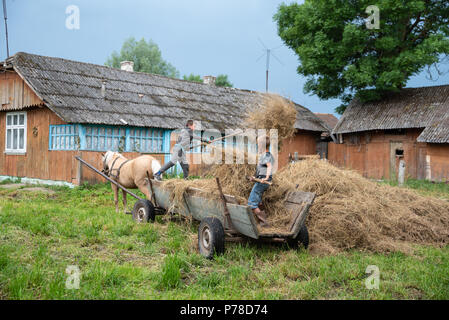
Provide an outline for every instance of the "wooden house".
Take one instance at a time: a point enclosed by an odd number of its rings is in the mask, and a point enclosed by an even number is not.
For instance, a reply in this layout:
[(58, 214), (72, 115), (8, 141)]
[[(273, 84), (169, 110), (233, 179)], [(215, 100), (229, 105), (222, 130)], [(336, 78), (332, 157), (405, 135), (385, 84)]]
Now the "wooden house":
[[(238, 127), (247, 106), (264, 95), (253, 91), (219, 87), (211, 83), (207, 84), (192, 82), (151, 74), (132, 72), (128, 65), (123, 70), (92, 64), (24, 53), (17, 53), (2, 63), (0, 70), (0, 151), (0, 178), (13, 177), (24, 177), (41, 182), (55, 182), (72, 185), (77, 185), (85, 181), (94, 182), (102, 181), (101, 177), (81, 167), (73, 157), (79, 155), (88, 162), (101, 166), (101, 152), (108, 150), (121, 151), (127, 158), (133, 158), (141, 154), (152, 154), (163, 163), (170, 159), (170, 150), (175, 130), (184, 127), (186, 119), (198, 120), (206, 127), (222, 129)], [(284, 143), (279, 158), (279, 165), (287, 163), (289, 153), (316, 154), (316, 142), (323, 131), (329, 131), (324, 123), (304, 107), (297, 105), (298, 117), (295, 126), (298, 135)]]
[(406, 167), (406, 176), (418, 179), (426, 179), (436, 181), (449, 181), (449, 85), (413, 88), (406, 88), (397, 93), (392, 93), (379, 102), (362, 103), (356, 99), (352, 101), (332, 132), (338, 143), (329, 143), (329, 160), (343, 167), (349, 167), (357, 170), (367, 177), (381, 179), (396, 179), (399, 161), (404, 159)]

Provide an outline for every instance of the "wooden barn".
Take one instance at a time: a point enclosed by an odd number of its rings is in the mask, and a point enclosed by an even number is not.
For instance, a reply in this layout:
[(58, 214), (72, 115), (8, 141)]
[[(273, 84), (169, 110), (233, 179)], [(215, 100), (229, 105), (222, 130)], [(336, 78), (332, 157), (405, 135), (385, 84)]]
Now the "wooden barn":
[(393, 179), (397, 177), (399, 160), (404, 160), (406, 167), (406, 176), (418, 179), (426, 179), (436, 181), (449, 181), (449, 85), (440, 86), (413, 88), (406, 88), (397, 93), (392, 93), (380, 102), (362, 103), (357, 100), (352, 101), (332, 132), (339, 144), (329, 143), (329, 160), (341, 166), (353, 168), (357, 170), (367, 177), (380, 179), (382, 178)]
[[(102, 178), (81, 167), (73, 157), (79, 154), (83, 159), (100, 167), (101, 153), (107, 150), (118, 150), (130, 159), (142, 154), (152, 154), (163, 163), (170, 159), (170, 146), (174, 144), (175, 130), (184, 127), (186, 119), (199, 120), (205, 128), (210, 127), (221, 129), (237, 127), (247, 106), (264, 95), (257, 92), (215, 86), (213, 81), (204, 84), (169, 78), (163, 76), (136, 72), (125, 63), (123, 70), (104, 66), (24, 53), (17, 53), (2, 63), (0, 70), (0, 92), (1, 96), (0, 123), (0, 178), (25, 177), (31, 181), (77, 185), (85, 181), (94, 182), (102, 181)], [(285, 142), (279, 156), (279, 166), (286, 165), (290, 153), (315, 154), (321, 133), (328, 130), (325, 124), (306, 108), (297, 105), (298, 117), (295, 126), (297, 133), (295, 137)]]

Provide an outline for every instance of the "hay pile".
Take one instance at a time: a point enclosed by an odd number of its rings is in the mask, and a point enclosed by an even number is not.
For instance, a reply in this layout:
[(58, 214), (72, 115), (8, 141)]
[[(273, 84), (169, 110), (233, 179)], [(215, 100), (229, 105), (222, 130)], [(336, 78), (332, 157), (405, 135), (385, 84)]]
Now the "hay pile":
[(294, 125), (296, 121), (297, 111), (294, 105), (291, 101), (284, 98), (278, 95), (270, 94), (265, 97), (262, 101), (262, 103), (249, 108), (247, 115), (244, 121), (244, 125), (249, 128), (256, 129), (267, 129), (267, 134), (270, 129), (278, 129), (278, 137), (279, 141), (292, 137), (295, 131)]
[[(413, 191), (381, 184), (371, 181), (352, 171), (340, 169), (324, 161), (311, 159), (292, 164), (280, 170), (274, 177), (274, 184), (263, 196), (270, 223), (277, 228), (284, 228), (290, 222), (291, 214), (283, 208), (282, 201), (288, 191), (294, 190), (298, 184), (298, 190), (313, 192), (317, 195), (306, 223), (309, 229), (311, 250), (318, 253), (336, 253), (351, 249), (376, 252), (390, 252), (395, 251), (410, 252), (413, 244), (440, 245), (448, 244), (449, 238), (449, 202), (434, 198), (422, 196)], [(235, 196), (242, 204), (246, 204), (252, 185), (244, 177), (254, 172), (254, 165), (222, 165), (209, 168), (207, 174), (219, 177), (225, 193)], [(170, 180), (163, 185), (176, 193), (174, 201), (181, 205), (183, 200), (182, 195), (189, 186), (212, 191), (211, 198), (218, 197), (217, 188), (214, 179), (199, 179), (190, 181)]]
[(371, 181), (352, 171), (340, 169), (324, 161), (318, 160), (306, 160), (289, 165), (280, 171), (275, 177), (276, 186), (267, 192), (265, 202), (275, 201), (281, 195), (292, 189), (297, 185), (299, 190), (313, 192), (317, 195), (314, 203), (309, 212), (309, 216), (306, 223), (310, 232), (312, 250), (325, 253), (333, 253), (350, 249), (358, 249), (363, 251), (384, 252), (398, 251), (405, 252), (410, 252), (413, 244), (442, 245), (449, 243), (449, 202), (435, 198), (422, 196), (413, 191), (401, 188), (384, 185)]

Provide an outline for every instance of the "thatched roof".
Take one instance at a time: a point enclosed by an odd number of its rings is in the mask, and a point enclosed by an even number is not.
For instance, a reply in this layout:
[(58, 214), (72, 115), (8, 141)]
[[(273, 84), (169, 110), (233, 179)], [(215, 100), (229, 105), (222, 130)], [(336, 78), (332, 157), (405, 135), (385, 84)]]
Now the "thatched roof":
[(361, 103), (358, 99), (354, 99), (347, 108), (332, 133), (337, 134), (376, 130), (419, 128), (425, 129), (418, 138), (418, 142), (439, 143), (449, 143), (449, 85), (440, 86), (413, 88), (406, 88), (397, 93), (390, 94), (381, 101), (365, 103)]
[[(104, 66), (25, 53), (17, 53), (7, 61), (7, 66), (12, 67), (28, 84), (53, 112), (68, 123), (78, 123), (123, 125), (122, 119), (132, 126), (153, 127), (171, 129), (183, 127), (186, 119), (201, 120), (205, 127), (213, 127), (219, 129), (238, 127), (247, 106), (255, 103), (263, 97), (262, 93), (252, 91), (227, 88), (170, 78), (158, 75), (136, 72), (130, 72)], [(299, 129), (317, 131), (327, 131), (326, 126), (314, 114), (304, 107), (297, 105), (298, 117), (295, 127)]]

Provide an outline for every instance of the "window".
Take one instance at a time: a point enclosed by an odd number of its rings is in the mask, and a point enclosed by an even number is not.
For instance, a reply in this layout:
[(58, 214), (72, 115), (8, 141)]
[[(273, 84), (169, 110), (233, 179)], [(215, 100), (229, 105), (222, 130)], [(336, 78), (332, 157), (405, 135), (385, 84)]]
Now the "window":
[(133, 128), (130, 131), (130, 151), (137, 152), (158, 153), (163, 152), (164, 141), (163, 136), (163, 130), (155, 129)]
[(80, 148), (80, 144), (78, 130), (78, 125), (50, 125), (50, 141), (49, 145), (51, 150), (76, 150)]
[(18, 113), (6, 113), (6, 138), (5, 151), (8, 153), (26, 153), (26, 127), (27, 121), (26, 116), (26, 112), (22, 112)]
[(126, 132), (125, 128), (114, 127), (87, 126), (85, 131), (86, 143), (85, 150), (103, 151), (107, 151), (109, 150), (122, 152), (127, 151), (125, 147), (126, 136)]
[(49, 150), (78, 150), (101, 151), (135, 152), (150, 153), (163, 153), (164, 151), (166, 138), (162, 129), (153, 129), (129, 127), (90, 125), (84, 125), (77, 124), (73, 125), (50, 125), (49, 146)]

